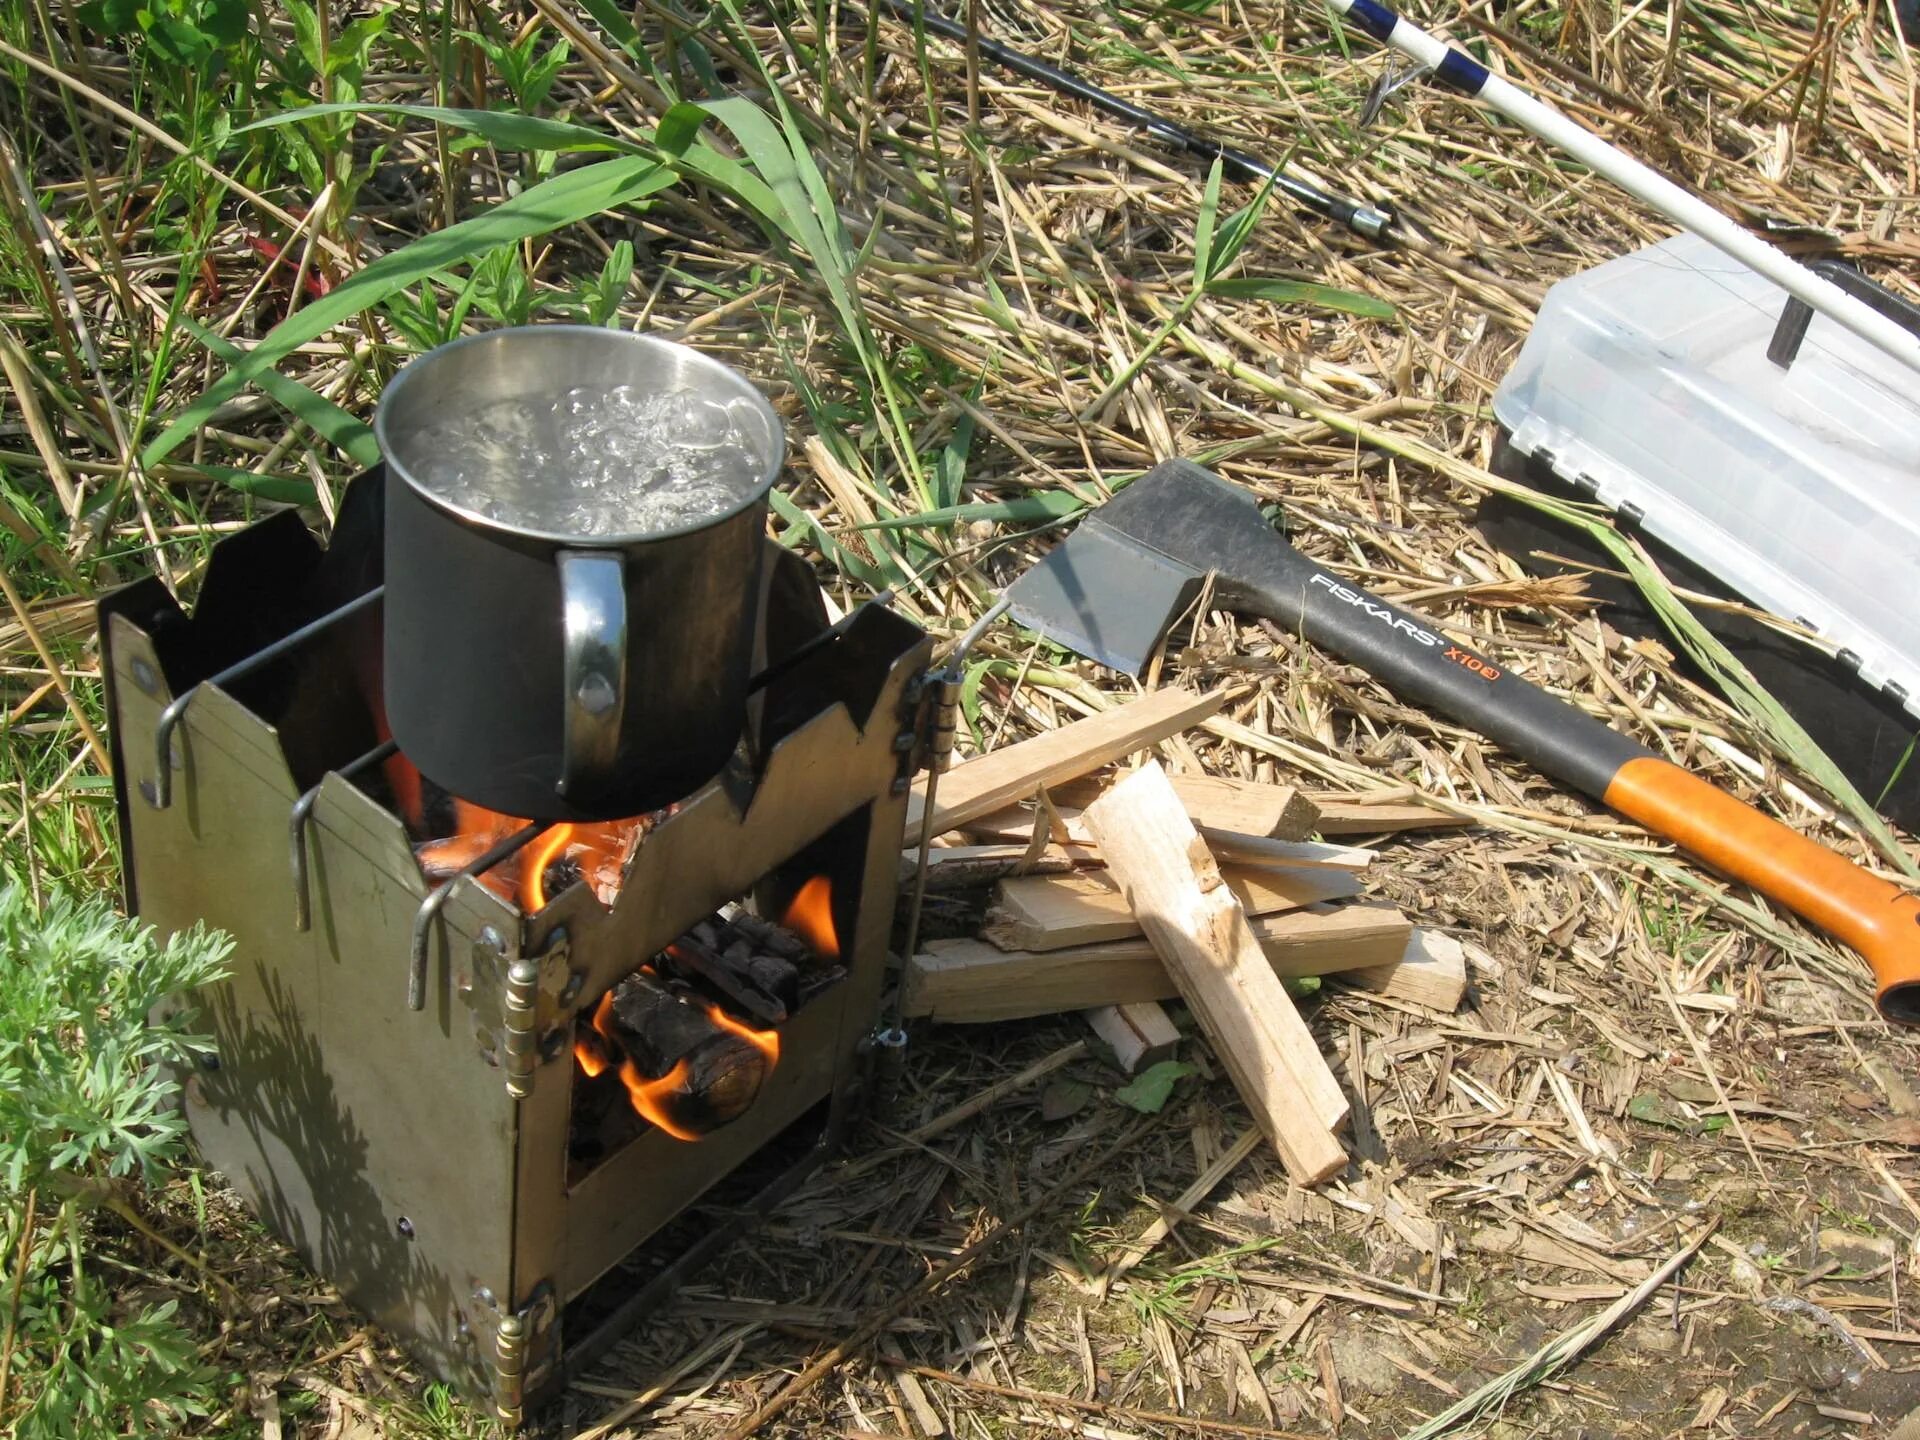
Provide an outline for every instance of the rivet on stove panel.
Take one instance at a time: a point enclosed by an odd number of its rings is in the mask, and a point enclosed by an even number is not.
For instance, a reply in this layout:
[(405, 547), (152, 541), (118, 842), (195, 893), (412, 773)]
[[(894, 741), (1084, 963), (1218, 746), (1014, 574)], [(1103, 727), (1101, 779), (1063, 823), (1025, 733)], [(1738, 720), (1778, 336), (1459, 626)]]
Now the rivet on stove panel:
[(150, 696), (157, 695), (159, 688), (159, 678), (153, 667), (143, 658), (134, 658), (130, 666), (131, 677), (138, 689)]
[(892, 796), (904, 795), (910, 788), (910, 780), (906, 777), (896, 777), (891, 783), (889, 790)]
[(481, 930), (478, 937), (479, 943), (493, 950), (497, 953), (504, 954), (507, 948), (505, 939), (497, 928), (491, 925), (486, 925)]
[(586, 975), (583, 970), (570, 971), (558, 998), (561, 1005), (571, 1004), (578, 996), (584, 986)]
[(410, 1240), (415, 1237), (415, 1229), (413, 1223), (409, 1217), (403, 1215), (397, 1218), (396, 1227), (397, 1233), (403, 1238)]
[(222, 1063), (218, 1054), (212, 1051), (201, 1052), (199, 1058), (201, 1066), (208, 1071), (218, 1071), (221, 1067)]

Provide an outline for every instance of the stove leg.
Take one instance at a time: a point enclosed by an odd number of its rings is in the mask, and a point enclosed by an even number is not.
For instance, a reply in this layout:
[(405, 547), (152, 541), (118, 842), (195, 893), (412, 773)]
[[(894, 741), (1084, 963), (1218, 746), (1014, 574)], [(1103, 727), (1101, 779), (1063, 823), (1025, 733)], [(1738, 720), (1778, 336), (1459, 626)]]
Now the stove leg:
[(899, 1103), (904, 1077), (909, 1038), (903, 1025), (895, 1025), (874, 1031), (869, 1044), (865, 1110), (871, 1117), (884, 1122), (891, 1118)]

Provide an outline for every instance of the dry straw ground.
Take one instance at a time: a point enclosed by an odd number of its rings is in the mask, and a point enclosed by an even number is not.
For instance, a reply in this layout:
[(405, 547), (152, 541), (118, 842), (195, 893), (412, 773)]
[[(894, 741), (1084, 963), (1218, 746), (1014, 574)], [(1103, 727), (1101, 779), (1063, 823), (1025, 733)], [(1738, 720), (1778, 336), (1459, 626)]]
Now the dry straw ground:
[[(1163, 748), (1179, 767), (1444, 798), (1474, 827), (1383, 844), (1382, 885), (1412, 913), (1469, 941), (1476, 985), (1462, 1013), (1444, 1017), (1340, 992), (1310, 1003), (1313, 1027), (1356, 1103), (1354, 1166), (1316, 1194), (1291, 1188), (1197, 1041), (1199, 1072), (1152, 1118), (1115, 1103), (1116, 1080), (1071, 1019), (919, 1033), (899, 1109), (855, 1139), (856, 1160), (818, 1181), (549, 1413), (547, 1431), (717, 1436), (784, 1395), (766, 1434), (1400, 1435), (1576, 1328), (1716, 1225), (1692, 1261), (1607, 1338), (1468, 1433), (1613, 1436), (1882, 1434), (1920, 1404), (1916, 1045), (1873, 1017), (1864, 967), (1798, 926), (1288, 636), (1208, 613), (1172, 644), (1157, 679), (1251, 682), (1230, 716)], [(638, 252), (619, 315), (721, 354), (764, 382), (793, 422), (790, 534), (848, 601), (879, 567), (938, 565), (901, 602), (940, 633), (957, 633), (1044, 539), (1044, 509), (962, 510), (904, 530), (857, 527), (944, 504), (1084, 497), (1170, 453), (1201, 457), (1278, 508), (1311, 553), (1865, 863), (1893, 869), (1744, 712), (1681, 674), (1669, 645), (1620, 636), (1574, 583), (1531, 582), (1473, 528), (1495, 434), (1487, 403), (1551, 281), (1666, 233), (1655, 217), (1455, 97), (1413, 86), (1367, 131), (1356, 111), (1387, 57), (1292, 0), (985, 6), (988, 31), (1400, 214), (1402, 243), (1383, 248), (1275, 204), (1254, 228), (1233, 274), (1312, 281), (1391, 302), (1391, 321), (1227, 294), (1189, 297), (1205, 167), (989, 66), (971, 87), (958, 49), (858, 6), (697, 13), (639, 0), (639, 35), (668, 72), (791, 101), (842, 215), (865, 338), (851, 340), (822, 258), (775, 246), (726, 195), (689, 186), (505, 252), (532, 295), (572, 289), (626, 239)], [(0, 440), (11, 609), (0, 618), (9, 861), (42, 882), (100, 883), (112, 873), (110, 812), (81, 718), (99, 719), (85, 592), (161, 560), (188, 590), (208, 536), (312, 485), (316, 524), (353, 463), (271, 401), (244, 395), (163, 464), (129, 458), (225, 367), (169, 321), (177, 312), (244, 345), (314, 288), (531, 178), (521, 157), (459, 147), (418, 119), (361, 118), (339, 164), (387, 146), (349, 214), (328, 208), (315, 246), (289, 236), (316, 194), (285, 172), (193, 189), (155, 73), (34, 1), (8, 18), (8, 299), (0, 345), (12, 391)], [(1914, 294), (1915, 71), (1880, 0), (1482, 3), (1421, 16), (1744, 219), (1789, 222), (1795, 245), (1850, 257)], [(212, 1428), (229, 1433), (447, 1435), (478, 1425), (210, 1189), (179, 1183), (152, 1208), (161, 1229), (235, 1282), (229, 1295), (130, 1236), (127, 1285), (189, 1302), (215, 1362), (247, 1377)], [(543, 108), (644, 139), (660, 115), (656, 85), (570, 0), (401, 8), (366, 54), (367, 100), (515, 105), (505, 68), (436, 25), (571, 44)], [(1010, 740), (1111, 702), (1129, 685), (996, 629), (969, 699), (974, 744)], [(361, 417), (408, 344), (379, 311), (311, 341), (280, 368)], [(848, 1353), (801, 1392), (786, 1387), (837, 1345)], [(935, 1288), (926, 1279), (983, 1238), (992, 1240)]]

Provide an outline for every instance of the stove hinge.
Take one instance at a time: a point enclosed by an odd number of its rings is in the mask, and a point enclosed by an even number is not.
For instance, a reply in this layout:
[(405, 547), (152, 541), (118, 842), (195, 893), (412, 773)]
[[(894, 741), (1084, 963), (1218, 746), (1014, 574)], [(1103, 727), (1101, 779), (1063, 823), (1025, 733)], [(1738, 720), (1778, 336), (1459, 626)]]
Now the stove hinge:
[(522, 1424), (528, 1396), (537, 1394), (552, 1380), (559, 1354), (558, 1306), (552, 1285), (543, 1281), (535, 1288), (529, 1301), (515, 1311), (503, 1313), (493, 1292), (483, 1287), (473, 1295), (474, 1306), (484, 1320), (481, 1341), (482, 1368), (498, 1420), (509, 1432)]
[(569, 1008), (578, 997), (583, 977), (572, 971), (570, 941), (565, 927), (555, 927), (539, 956), (520, 954), (494, 926), (486, 926), (474, 944), (470, 974), (463, 978), (462, 992), (474, 1014), (476, 1042), (484, 1062), (503, 1071), (507, 1093), (517, 1101), (531, 1094), (535, 1071), (543, 1060), (553, 1058), (565, 1046)]
[(957, 728), (962, 677), (951, 667), (927, 670), (905, 686), (901, 732), (896, 737), (895, 746), (902, 758), (894, 785), (895, 793), (903, 793), (911, 785), (912, 777), (923, 770), (943, 771), (950, 762)]

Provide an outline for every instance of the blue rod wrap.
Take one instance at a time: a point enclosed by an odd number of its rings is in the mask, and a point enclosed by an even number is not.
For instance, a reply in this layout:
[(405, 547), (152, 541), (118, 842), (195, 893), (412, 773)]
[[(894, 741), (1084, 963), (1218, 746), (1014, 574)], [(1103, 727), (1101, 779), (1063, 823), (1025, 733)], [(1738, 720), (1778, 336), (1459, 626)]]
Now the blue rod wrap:
[(1398, 20), (1394, 12), (1375, 0), (1353, 0), (1348, 14), (1361, 28), (1383, 43), (1387, 41)]
[[(1438, 82), (1467, 95), (1477, 95), (1490, 77), (1489, 71), (1458, 49), (1449, 48), (1433, 75)], [(1356, 0), (1356, 8), (1361, 1)]]

